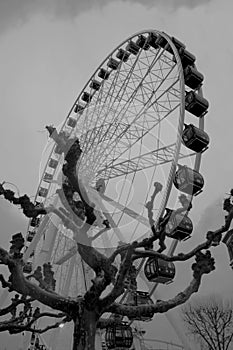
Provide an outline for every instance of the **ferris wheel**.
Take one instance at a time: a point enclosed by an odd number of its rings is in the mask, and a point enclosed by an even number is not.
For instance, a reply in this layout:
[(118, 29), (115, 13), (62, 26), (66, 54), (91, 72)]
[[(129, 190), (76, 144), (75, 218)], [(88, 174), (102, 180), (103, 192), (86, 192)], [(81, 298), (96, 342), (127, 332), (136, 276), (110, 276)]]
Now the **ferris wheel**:
[[(163, 189), (156, 198), (154, 212), (155, 225), (168, 207), (176, 208), (180, 191), (186, 193), (190, 199), (201, 191), (204, 184), (203, 179), (199, 171), (202, 152), (208, 147), (209, 139), (204, 129), (204, 117), (208, 109), (208, 102), (203, 96), (201, 87), (204, 79), (203, 75), (196, 69), (196, 57), (186, 49), (185, 45), (174, 37), (155, 30), (146, 30), (135, 34), (128, 38), (115, 48), (103, 61), (89, 79), (75, 101), (59, 132), (67, 141), (78, 138), (82, 152), (78, 166), (79, 178), (83, 185), (90, 200), (95, 206), (96, 221), (88, 232), (92, 245), (107, 254), (118, 245), (119, 241), (130, 242), (151, 235), (150, 227), (145, 206), (153, 191), (154, 182), (161, 182)], [(30, 220), (27, 235), (27, 248), (24, 258), (34, 267), (49, 261), (55, 266), (57, 285), (57, 291), (65, 295), (74, 295), (81, 294), (89, 287), (92, 273), (77, 253), (72, 230), (66, 228), (58, 217), (49, 215)], [(62, 197), (58, 194), (62, 184), (62, 166), (64, 162), (64, 154), (57, 144), (50, 140), (46, 152), (46, 160), (36, 196), (36, 203), (52, 204), (60, 209), (63, 205)], [(171, 236), (169, 254), (173, 253), (178, 240)]]

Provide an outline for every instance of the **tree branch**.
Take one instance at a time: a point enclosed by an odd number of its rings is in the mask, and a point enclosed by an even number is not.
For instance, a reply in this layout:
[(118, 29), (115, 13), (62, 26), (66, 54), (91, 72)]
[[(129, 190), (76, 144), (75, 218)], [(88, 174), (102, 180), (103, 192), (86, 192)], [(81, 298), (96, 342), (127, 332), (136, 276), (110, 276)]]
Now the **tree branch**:
[(115, 259), (117, 256), (117, 255), (121, 254), (127, 250), (128, 250), (128, 249), (130, 245), (131, 244), (125, 244), (118, 246), (108, 259), (109, 264), (113, 263)]
[[(210, 350), (216, 350), (214, 346), (215, 345), (209, 334), (205, 332), (205, 325), (199, 323), (198, 320), (194, 319), (196, 318), (191, 316), (193, 316), (193, 312), (191, 310), (187, 315), (185, 311), (185, 315), (183, 319), (188, 325), (189, 331), (194, 325), (195, 330), (193, 333), (191, 330), (191, 334), (195, 335), (199, 337), (206, 342), (209, 347)], [(204, 329), (203, 328), (204, 325)]]
[(0, 281), (2, 285), (3, 288), (9, 288), (10, 290), (11, 286), (11, 283), (5, 280), (4, 276), (1, 274), (0, 275)]
[(179, 293), (173, 298), (167, 301), (157, 301), (156, 304), (151, 305), (133, 306), (123, 305), (125, 304), (114, 303), (107, 307), (104, 311), (119, 314), (130, 318), (134, 318), (140, 316), (144, 314), (153, 313), (163, 313), (168, 311), (173, 308), (186, 302), (190, 298), (192, 294), (197, 292), (200, 286), (203, 274), (207, 274), (214, 270), (214, 261), (211, 255), (207, 250), (206, 254), (199, 252), (196, 256), (196, 262), (192, 265), (193, 273), (193, 278), (188, 287), (184, 291)]
[(10, 190), (6, 189), (4, 189), (3, 184), (0, 184), (0, 195), (3, 195), (5, 199), (12, 203), (16, 205), (20, 205), (20, 206), (23, 210), (23, 212), (26, 217), (33, 218), (37, 217), (39, 215), (45, 215), (47, 212), (46, 208), (44, 208), (43, 204), (35, 204), (31, 202), (29, 197), (26, 194), (22, 196), (18, 197), (16, 197), (14, 192)]
[(45, 332), (50, 329), (56, 328), (60, 325), (61, 321), (47, 327), (43, 329), (39, 329), (31, 328), (32, 325), (39, 319), (44, 317), (63, 318), (62, 323), (65, 323), (70, 321), (71, 319), (64, 313), (60, 313), (58, 314), (50, 312), (42, 312), (44, 313), (39, 313), (32, 316), (33, 317), (29, 317), (26, 315), (22, 315), (17, 318), (8, 321), (2, 322), (0, 324), (0, 332), (8, 330), (10, 334), (15, 334), (20, 333), (24, 331), (28, 331), (36, 333), (41, 333)]
[(18, 305), (23, 304), (27, 304), (35, 300), (32, 298), (28, 298), (30, 299), (23, 299), (13, 300), (11, 304), (8, 306), (2, 309), (0, 309), (0, 316), (2, 316), (12, 312)]
[(105, 273), (105, 278), (110, 281), (114, 282), (117, 271), (117, 268), (109, 263), (107, 257), (106, 257), (95, 249), (95, 248), (78, 243), (77, 242), (78, 247), (78, 251), (82, 258), (96, 273), (97, 275), (102, 269)]
[(101, 270), (98, 274), (92, 281), (92, 285), (90, 289), (86, 292), (84, 296), (85, 304), (87, 310), (91, 311), (95, 309), (96, 310), (99, 312), (99, 310), (97, 310), (99, 305), (99, 298), (102, 293), (106, 288), (109, 284), (110, 281), (105, 278), (105, 275), (103, 270)]
[(150, 223), (151, 228), (155, 226), (154, 225), (155, 222), (153, 218), (153, 211), (154, 201), (157, 194), (161, 191), (163, 187), (161, 183), (157, 182), (155, 182), (154, 185), (154, 190), (152, 195), (150, 201), (147, 202), (145, 206), (146, 206), (148, 213), (149, 225)]
[(180, 261), (184, 261), (188, 260), (193, 257), (200, 251), (206, 249), (207, 249), (212, 245), (207, 241), (201, 244), (200, 244), (188, 253), (180, 253), (177, 255), (170, 256), (151, 250), (144, 250), (146, 251), (135, 249), (133, 259), (135, 260), (140, 258), (153, 257), (157, 257), (167, 261), (173, 261), (171, 262)]
[[(7, 251), (1, 247), (0, 248), (0, 261), (2, 264), (10, 266), (14, 264), (14, 263), (12, 259), (9, 255)], [(5, 282), (3, 275), (1, 275), (1, 283), (2, 281), (3, 279)]]
[(211, 298), (208, 295), (208, 299), (206, 301), (202, 301), (198, 303), (192, 303), (182, 309), (183, 315), (183, 319), (189, 330), (191, 334), (197, 336), (205, 342), (209, 347), (209, 348), (214, 350), (219, 349), (226, 350), (227, 348), (225, 345), (230, 337), (232, 336), (232, 317), (233, 315), (232, 310), (232, 306), (227, 303), (223, 303), (221, 299)]
[(113, 303), (124, 291), (124, 282), (127, 275), (131, 266), (132, 266), (132, 256), (134, 248), (134, 244), (130, 244), (132, 245), (127, 245), (127, 249), (125, 253), (124, 257), (121, 262), (120, 268), (118, 273), (116, 281), (112, 290), (108, 295), (101, 300), (100, 301), (100, 308), (102, 311)]
[(215, 237), (219, 234), (219, 230), (215, 230), (217, 231), (208, 231), (206, 235), (206, 241), (200, 244), (189, 252), (187, 253), (179, 253), (178, 255), (168, 256), (164, 254), (162, 254), (153, 250), (139, 250), (138, 247), (140, 247), (144, 246), (144, 245), (143, 241), (136, 244), (135, 245), (137, 249), (135, 249), (133, 259), (134, 260), (141, 258), (152, 257), (158, 257), (164, 260), (169, 261), (175, 262), (176, 261), (184, 261), (188, 260), (194, 256), (199, 252), (206, 249), (210, 248)]
[[(23, 295), (28, 295), (33, 298), (39, 301), (48, 306), (58, 310), (66, 312), (67, 310), (71, 310), (73, 309), (76, 301), (69, 299), (65, 298), (53, 292), (45, 290), (34, 284), (30, 281), (26, 279), (23, 273), (22, 268), (23, 263), (22, 259), (12, 259), (9, 255), (4, 249), (0, 248), (0, 259), (4, 264), (8, 266), (8, 268), (11, 274), (9, 282), (3, 283), (5, 287), (9, 287), (13, 290)], [(2, 276), (2, 281), (5, 281)]]

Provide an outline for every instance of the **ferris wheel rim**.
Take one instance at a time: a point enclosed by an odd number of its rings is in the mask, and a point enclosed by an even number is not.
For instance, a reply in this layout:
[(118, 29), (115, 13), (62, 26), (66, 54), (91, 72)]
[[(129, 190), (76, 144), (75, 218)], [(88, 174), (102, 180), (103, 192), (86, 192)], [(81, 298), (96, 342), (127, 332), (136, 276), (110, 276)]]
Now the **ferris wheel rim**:
[[(91, 76), (79, 94), (71, 108), (65, 120), (62, 125), (60, 130), (62, 131), (64, 128), (67, 120), (70, 116), (71, 115), (74, 108), (77, 104), (77, 103), (80, 99), (82, 94), (93, 79), (97, 73), (103, 66), (112, 55), (124, 44), (137, 36), (150, 33), (155, 33), (164, 36), (168, 40), (170, 44), (173, 49), (175, 56), (177, 60), (177, 64), (179, 65), (180, 72), (182, 72), (182, 69), (180, 69), (181, 65), (178, 53), (176, 52), (176, 48), (170, 39), (165, 33), (152, 29), (146, 29), (148, 30), (143, 30), (133, 34), (123, 41), (112, 50), (100, 64)], [(48, 166), (48, 163), (51, 158), (54, 151), (55, 145), (54, 146), (51, 151), (46, 164), (42, 173), (41, 179), (36, 193), (35, 200), (36, 201), (38, 197), (39, 189), (39, 188), (43, 181), (43, 176)], [(184, 101), (182, 101), (182, 108), (184, 111), (184, 106), (183, 108)], [(72, 134), (72, 129), (71, 132)]]
[[(92, 75), (90, 79), (89, 79), (84, 87), (81, 91), (74, 103), (70, 111), (61, 128), (61, 130), (64, 130), (66, 122), (71, 115), (74, 108), (77, 104), (86, 88), (95, 76), (100, 68), (106, 63), (109, 57), (110, 57), (124, 44), (138, 35), (148, 33), (154, 32), (159, 34), (166, 38), (170, 45), (173, 49), (173, 52), (176, 58), (176, 63), (178, 67), (179, 71), (179, 80), (182, 92), (184, 92), (184, 83), (183, 72), (181, 64), (179, 55), (176, 48), (173, 43), (168, 36), (164, 33), (158, 31), (152, 30), (145, 30), (137, 33), (131, 36), (120, 44), (105, 58)], [(183, 126), (184, 120), (184, 93), (181, 93), (181, 97), (182, 99), (180, 105), (180, 109), (181, 111), (179, 121), (179, 130)], [(172, 177), (175, 171), (175, 168), (178, 161), (178, 158), (177, 158), (175, 162), (173, 160), (171, 174), (168, 185), (171, 187), (172, 181)], [(170, 190), (168, 186), (164, 195), (165, 199), (163, 203), (163, 207), (160, 212), (164, 211), (165, 205), (166, 207), (166, 202), (169, 196)], [(176, 157), (178, 157), (181, 141), (180, 133), (178, 133), (177, 140), (178, 146), (176, 146)], [(47, 165), (53, 154), (55, 145), (54, 145), (47, 162), (43, 174), (46, 172)], [(37, 193), (38, 195), (40, 185), (41, 185), (43, 177), (42, 177)], [(72, 134), (72, 129), (71, 132)]]
[[(83, 92), (84, 92), (86, 87), (88, 86), (99, 70), (107, 61), (119, 48), (130, 40), (138, 36), (139, 35), (147, 33), (148, 34), (152, 32), (164, 36), (164, 34), (158, 31), (152, 30), (153, 31), (144, 30), (132, 35), (121, 43), (105, 58), (92, 75), (90, 79), (89, 79), (84, 87), (81, 91), (74, 103), (70, 111), (61, 128), (62, 131), (65, 127), (65, 125), (67, 120), (71, 114), (75, 105), (77, 104), (81, 97)], [(48, 163), (52, 156), (54, 150), (55, 144), (53, 148), (54, 149), (52, 149), (44, 170), (43, 174), (45, 173), (48, 166)], [(39, 188), (43, 180), (42, 176), (40, 184), (38, 188), (35, 200), (37, 199), (39, 191)], [(183, 112), (184, 108), (184, 101), (182, 101), (181, 104), (182, 108), (181, 109)], [(173, 46), (173, 49), (176, 50), (175, 46), (171, 42), (171, 46)], [(183, 123), (180, 117), (180, 120), (179, 125)], [(165, 203), (163, 207), (162, 211), (163, 211), (165, 207)], [(172, 178), (171, 177), (170, 180), (170, 184), (172, 180)], [(180, 73), (181, 72), (183, 70), (179, 69)], [(179, 76), (179, 81), (181, 78), (179, 74)], [(179, 138), (179, 145), (181, 143)], [(178, 150), (177, 149), (176, 154), (178, 154)], [(179, 65), (179, 60), (177, 60), (177, 61)], [(174, 172), (174, 168), (172, 172), (173, 174)], [(176, 55), (178, 55), (177, 52)], [(180, 95), (183, 96), (183, 94)], [(71, 132), (72, 134), (72, 129)]]
[[(184, 103), (185, 97), (185, 87), (184, 80), (183, 71), (180, 58), (176, 48), (169, 36), (164, 33), (158, 32), (160, 31), (149, 31), (150, 32), (155, 32), (165, 37), (172, 48), (176, 59), (176, 63), (179, 68), (179, 77), (181, 96), (180, 111), (176, 144), (174, 154), (174, 158), (172, 162), (171, 161), (170, 172), (166, 182), (166, 188), (163, 195), (163, 198), (160, 205), (160, 209), (157, 215), (157, 219), (162, 215), (169, 197), (172, 185), (173, 177), (178, 163), (181, 144), (181, 136), (184, 123), (185, 113), (185, 108)], [(75, 101), (70, 111), (61, 128), (61, 130), (65, 129), (66, 122), (72, 114), (73, 109), (78, 102), (86, 88), (95, 76), (99, 70), (111, 55), (113, 55), (122, 44), (140, 34), (149, 33), (147, 31), (141, 31), (131, 36), (111, 52), (99, 66), (81, 91), (78, 97)], [(196, 154), (194, 169), (199, 171), (201, 159), (201, 153)], [(52, 157), (54, 150), (54, 146), (47, 161), (43, 174), (45, 173), (49, 161)], [(199, 128), (204, 130), (204, 119), (200, 117), (199, 122)], [(37, 192), (37, 194), (42, 183), (41, 179)], [(83, 275), (87, 274), (83, 269)]]

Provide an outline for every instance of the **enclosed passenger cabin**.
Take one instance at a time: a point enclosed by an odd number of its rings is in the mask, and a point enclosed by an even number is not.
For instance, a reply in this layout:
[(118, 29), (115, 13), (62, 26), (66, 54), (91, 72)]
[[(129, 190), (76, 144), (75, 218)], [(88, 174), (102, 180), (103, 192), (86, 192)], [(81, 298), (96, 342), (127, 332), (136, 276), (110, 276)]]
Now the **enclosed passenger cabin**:
[(139, 35), (139, 36), (136, 42), (136, 45), (141, 48), (145, 50), (148, 50), (150, 47), (150, 45), (149, 45), (147, 37), (146, 37), (143, 35)]
[(67, 126), (72, 127), (70, 128), (74, 128), (76, 126), (77, 122), (77, 120), (75, 119), (70, 117), (67, 121)]
[[(185, 49), (185, 44), (184, 44), (180, 41), (174, 37), (171, 38), (171, 39), (174, 45), (178, 51), (178, 52), (182, 52), (180, 51)], [(166, 46), (165, 44), (164, 47), (169, 53), (173, 54), (173, 50), (171, 46), (170, 47), (169, 42)]]
[(53, 179), (53, 175), (49, 173), (45, 173), (43, 177), (43, 181), (48, 182), (50, 183)]
[(93, 79), (95, 80), (92, 80), (90, 84), (90, 88), (95, 90), (98, 91), (99, 90), (101, 86), (101, 82), (98, 82), (100, 81)]
[(84, 91), (82, 96), (81, 97), (82, 100), (88, 103), (89, 102), (90, 102), (92, 98), (91, 94), (85, 91)]
[(173, 182), (176, 188), (181, 191), (187, 194), (193, 195), (197, 195), (201, 192), (204, 185), (204, 179), (200, 173), (186, 166), (179, 166), (179, 167), (175, 174)]
[[(168, 42), (166, 38), (160, 35), (158, 35), (156, 42), (159, 46), (163, 48), (170, 53), (173, 54), (173, 50), (169, 43)], [(178, 52), (182, 54), (185, 49), (185, 44), (180, 41), (176, 38), (174, 37), (172, 37), (170, 38), (174, 45), (178, 51)], [(175, 61), (175, 58), (174, 59)]]
[(151, 32), (150, 34), (149, 32), (148, 40), (147, 40), (149, 45), (156, 49), (160, 48), (158, 47), (160, 46), (156, 43), (157, 37), (156, 33)]
[(168, 42), (166, 38), (161, 35), (158, 35), (156, 40), (156, 44), (161, 47), (165, 49), (169, 52), (171, 53), (173, 52), (171, 47)]
[[(190, 52), (185, 49), (180, 49), (179, 52), (180, 57), (183, 68), (184, 69), (188, 66), (193, 66), (196, 60), (196, 57)], [(174, 59), (175, 61), (175, 58)]]
[[(140, 291), (130, 291), (127, 296), (126, 303), (124, 304), (132, 306), (153, 305), (153, 302), (148, 292)], [(148, 313), (141, 314), (131, 319), (130, 317), (129, 320), (148, 321), (150, 321), (153, 317), (154, 313), (152, 312), (146, 312)]]
[(160, 46), (161, 48), (162, 46), (164, 49), (167, 44), (168, 43), (166, 38), (165, 38), (161, 35), (159, 33), (158, 37), (157, 35), (156, 44)]
[(152, 258), (148, 258), (148, 259), (145, 264), (144, 268), (144, 272), (147, 279), (151, 282), (161, 283), (166, 284), (171, 283), (174, 278), (175, 274), (175, 266), (173, 262), (166, 261), (160, 258), (154, 257)]
[(109, 78), (110, 72), (103, 68), (102, 67), (98, 73), (98, 76), (102, 79), (107, 80)]
[(189, 238), (193, 230), (193, 225), (191, 219), (186, 215), (179, 214), (174, 211), (173, 211), (166, 226), (165, 227), (165, 232), (168, 237), (178, 240), (185, 240)]
[(114, 349), (119, 348), (124, 349), (128, 349), (132, 346), (133, 342), (133, 335), (131, 327), (126, 323), (122, 322), (122, 323), (109, 326), (106, 328), (105, 339), (106, 345), (108, 349)]
[(32, 218), (30, 222), (30, 226), (34, 227), (38, 227), (40, 222), (40, 218), (36, 217), (35, 217), (33, 218)]
[(126, 50), (134, 55), (137, 55), (140, 49), (140, 48), (136, 43), (131, 40), (131, 42), (130, 40), (126, 47)]
[(46, 188), (40, 187), (38, 194), (38, 195), (42, 197), (46, 197), (48, 193), (48, 189)]
[(57, 165), (58, 165), (58, 161), (56, 159), (52, 159), (52, 157), (49, 161), (48, 166), (54, 169), (56, 169)]
[(185, 100), (185, 109), (189, 112), (197, 117), (201, 117), (206, 113), (209, 106), (209, 104), (207, 100), (203, 97), (193, 91), (189, 91), (191, 92), (186, 93)]
[(107, 65), (110, 69), (117, 70), (118, 67), (120, 63), (120, 61), (116, 60), (113, 58), (109, 58), (109, 60), (107, 64)]
[(32, 271), (32, 262), (26, 262), (24, 266), (23, 267), (23, 272), (26, 273), (31, 273)]
[(198, 153), (203, 152), (208, 148), (209, 141), (209, 137), (207, 133), (199, 128), (198, 128), (192, 124), (187, 125), (186, 123), (185, 125), (185, 129), (183, 130), (182, 137), (183, 142), (187, 148), (188, 148)]
[(120, 48), (117, 53), (116, 56), (118, 59), (124, 62), (127, 62), (130, 55), (130, 53), (121, 48)]
[(74, 108), (74, 113), (79, 113), (83, 112), (83, 111), (85, 108), (85, 106), (80, 104), (76, 104)]
[(185, 44), (178, 40), (177, 38), (173, 37), (172, 36), (172, 41), (178, 51), (181, 52), (182, 49), (182, 52), (185, 48), (186, 47)]
[(26, 237), (26, 240), (29, 242), (31, 242), (33, 239), (36, 233), (37, 232), (29, 231)]
[(204, 77), (195, 67), (188, 65), (184, 70), (184, 77), (185, 85), (189, 87), (194, 90), (199, 88), (201, 85), (204, 79)]

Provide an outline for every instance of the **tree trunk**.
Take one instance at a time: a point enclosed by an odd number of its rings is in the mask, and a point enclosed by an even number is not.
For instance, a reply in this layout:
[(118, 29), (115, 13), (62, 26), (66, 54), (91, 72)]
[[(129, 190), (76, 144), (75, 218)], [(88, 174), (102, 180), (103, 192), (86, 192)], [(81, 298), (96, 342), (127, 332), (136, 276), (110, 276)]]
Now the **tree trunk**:
[(96, 327), (98, 319), (96, 312), (84, 309), (84, 310), (81, 317), (77, 317), (74, 323), (73, 345), (73, 346), (72, 350), (95, 350), (95, 341)]

